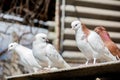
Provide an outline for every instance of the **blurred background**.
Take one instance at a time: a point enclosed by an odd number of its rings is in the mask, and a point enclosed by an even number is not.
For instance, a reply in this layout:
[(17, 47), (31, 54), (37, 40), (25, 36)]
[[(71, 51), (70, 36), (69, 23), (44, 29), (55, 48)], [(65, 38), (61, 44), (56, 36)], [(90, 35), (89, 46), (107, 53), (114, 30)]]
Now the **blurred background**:
[(0, 77), (2, 78), (6, 76), (8, 76), (26, 73), (22, 65), (19, 64), (18, 59), (19, 61), (18, 55), (17, 55), (12, 52), (8, 52), (7, 49), (9, 43), (13, 42), (17, 42), (29, 48), (31, 48), (32, 42), (32, 38), (33, 38), (35, 34), (42, 32), (47, 34), (50, 40), (50, 43), (52, 43), (60, 53), (67, 62), (71, 64), (75, 63), (79, 63), (81, 64), (85, 62), (85, 58), (84, 57), (81, 53), (76, 46), (76, 44), (74, 34), (75, 34), (70, 25), (72, 21), (80, 19), (79, 20), (88, 26), (88, 28), (93, 29), (97, 26), (101, 25), (105, 27), (109, 33), (112, 39), (118, 46), (120, 49), (120, 1), (118, 0), (0, 0)]

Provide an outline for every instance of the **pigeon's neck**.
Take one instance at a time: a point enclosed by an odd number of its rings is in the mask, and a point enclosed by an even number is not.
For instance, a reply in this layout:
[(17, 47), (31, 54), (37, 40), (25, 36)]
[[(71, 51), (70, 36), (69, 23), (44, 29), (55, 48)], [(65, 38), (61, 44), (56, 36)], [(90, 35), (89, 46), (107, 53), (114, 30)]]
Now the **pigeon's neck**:
[(77, 28), (79, 29), (75, 30), (76, 35), (77, 33), (82, 34), (84, 34), (83, 30), (81, 28)]
[(42, 42), (44, 43), (41, 43), (41, 47), (44, 47), (42, 48), (46, 47), (47, 43), (46, 42)]
[(82, 25), (82, 29), (85, 35), (88, 36), (90, 34), (90, 30), (83, 24)]
[(81, 28), (78, 28), (75, 32), (76, 35), (75, 36), (76, 40), (80, 40), (78, 39), (81, 38), (84, 34), (84, 33)]
[(21, 55), (25, 53), (22, 53), (23, 50), (21, 45), (17, 45), (15, 48), (15, 52), (21, 57), (23, 56)]
[(43, 48), (48, 44), (46, 42), (36, 41), (34, 43), (33, 41), (33, 46), (36, 47), (36, 45), (40, 45), (41, 46), (38, 46)]

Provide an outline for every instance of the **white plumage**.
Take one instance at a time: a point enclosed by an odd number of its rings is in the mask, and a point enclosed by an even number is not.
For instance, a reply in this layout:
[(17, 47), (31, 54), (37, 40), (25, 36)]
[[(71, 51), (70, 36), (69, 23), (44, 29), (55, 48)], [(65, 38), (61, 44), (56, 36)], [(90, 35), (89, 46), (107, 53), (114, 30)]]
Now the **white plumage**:
[[(48, 63), (50, 64), (46, 64), (50, 67), (62, 68), (66, 68), (70, 67), (64, 60), (62, 57), (57, 51), (54, 47), (53, 45), (49, 44), (45, 41), (49, 40), (47, 39), (47, 35), (43, 33), (40, 33), (35, 36), (35, 41), (33, 43), (33, 50), (34, 56), (40, 60), (41, 63), (42, 59), (45, 60), (46, 60), (46, 63)], [(48, 60), (48, 62), (47, 61)]]
[(87, 60), (86, 64), (87, 64), (89, 60), (93, 58), (94, 60), (93, 64), (94, 63), (96, 63), (96, 59), (104, 55), (105, 56), (107, 57), (105, 58), (110, 58), (112, 60), (116, 60), (116, 58), (110, 54), (109, 50), (104, 46), (103, 42), (100, 37), (97, 33), (91, 30), (89, 30), (89, 34), (88, 34), (83, 31), (83, 27), (80, 21), (73, 21), (71, 24), (72, 27), (75, 31), (75, 35), (78, 48), (80, 49), (83, 54), (84, 52), (84, 56), (85, 55)]
[(52, 61), (53, 67), (62, 68), (70, 68), (70, 66), (62, 57), (57, 51), (53, 45), (49, 44), (47, 44), (46, 47), (46, 53), (48, 58)]
[(87, 41), (86, 37), (86, 33), (85, 35), (84, 32), (82, 30), (82, 26), (80, 21), (74, 21), (71, 23), (72, 29), (76, 30), (75, 31), (75, 37), (77, 45), (81, 52), (85, 55), (86, 59), (87, 59), (86, 64), (88, 64), (89, 60), (94, 59), (94, 64), (95, 64), (97, 56), (98, 53), (94, 51)]
[(37, 62), (33, 55), (32, 50), (19, 44), (15, 42), (14, 43), (10, 43), (8, 47), (8, 50), (10, 50), (14, 51), (19, 55), (21, 63), (22, 63), (25, 68), (29, 68), (34, 70), (36, 73), (36, 69), (37, 70), (41, 69), (41, 67)]
[(42, 67), (43, 68), (51, 68), (52, 63), (46, 55), (46, 49), (45, 51), (46, 46), (47, 42), (46, 44), (46, 39), (43, 37), (48, 37), (44, 34), (42, 34), (42, 36), (41, 34), (39, 38), (39, 35), (37, 35), (34, 37), (33, 46), (32, 51), (33, 49), (33, 54), (34, 56)]
[(104, 44), (100, 36), (95, 32), (91, 30), (90, 29), (90, 33), (87, 39), (88, 41), (88, 42), (94, 50), (95, 51), (99, 53), (97, 56), (98, 57), (103, 56), (103, 55), (107, 57), (105, 58), (110, 58), (112, 60), (117, 60), (116, 57), (113, 56), (108, 49)]

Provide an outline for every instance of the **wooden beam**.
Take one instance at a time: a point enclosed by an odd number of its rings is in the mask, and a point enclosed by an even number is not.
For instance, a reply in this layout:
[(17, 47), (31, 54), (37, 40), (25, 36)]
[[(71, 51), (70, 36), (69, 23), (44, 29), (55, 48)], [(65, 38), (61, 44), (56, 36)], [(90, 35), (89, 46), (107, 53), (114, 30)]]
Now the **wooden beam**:
[(109, 62), (101, 63), (93, 64), (85, 65), (81, 65), (77, 67), (73, 67), (69, 69), (62, 69), (55, 71), (46, 72), (40, 73), (41, 72), (35, 73), (20, 75), (6, 77), (7, 80), (26, 80), (35, 79), (44, 80), (42, 79), (47, 80), (56, 80), (54, 79), (59, 80), (69, 79), (71, 80), (76, 78), (81, 79), (87, 79), (99, 77), (116, 77), (116, 76), (120, 79), (118, 76), (119, 76), (120, 72), (120, 61), (113, 61)]

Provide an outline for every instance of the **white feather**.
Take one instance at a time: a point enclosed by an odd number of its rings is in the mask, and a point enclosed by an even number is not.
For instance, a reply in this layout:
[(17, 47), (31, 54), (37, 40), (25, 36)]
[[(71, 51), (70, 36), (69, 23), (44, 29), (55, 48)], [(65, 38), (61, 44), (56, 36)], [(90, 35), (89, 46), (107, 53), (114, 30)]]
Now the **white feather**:
[(34, 71), (35, 68), (40, 69), (41, 67), (37, 62), (33, 55), (32, 50), (21, 45), (15, 42), (14, 43), (10, 43), (8, 47), (9, 50), (13, 50), (14, 51), (19, 55), (21, 63), (22, 63), (24, 67), (28, 68), (32, 68)]
[(42, 67), (45, 68), (46, 67), (50, 68), (52, 64), (51, 62), (46, 55), (45, 48), (46, 46), (47, 45), (38, 40), (34, 40), (36, 41), (33, 41), (33, 47), (32, 51), (33, 49), (33, 54), (34, 56)]
[(88, 36), (86, 37), (85, 37), (86, 35), (83, 31), (82, 27), (83, 28), (80, 21), (73, 21), (71, 24), (72, 28), (74, 29), (76, 34), (75, 33), (77, 45), (79, 49), (80, 49), (82, 53), (84, 53), (85, 56), (87, 60), (86, 64), (90, 59), (94, 58), (92, 59), (94, 59), (94, 63), (95, 63), (97, 58), (99, 58), (104, 55), (105, 56), (111, 60), (116, 60), (116, 58), (115, 57), (111, 55), (110, 51), (105, 46), (102, 40), (99, 35), (95, 32), (91, 30), (89, 30), (90, 32)]
[(89, 44), (86, 37), (85, 38), (86, 34), (84, 34), (84, 32), (82, 30), (82, 26), (80, 22), (81, 21), (73, 21), (71, 24), (72, 27), (75, 31), (75, 36), (77, 45), (80, 50), (85, 56), (87, 60), (86, 63), (87, 64), (89, 60), (94, 59), (94, 64), (96, 60), (96, 58), (98, 53), (94, 51), (90, 45)]
[[(37, 59), (38, 56), (40, 61), (41, 58), (46, 60), (49, 64), (46, 64), (51, 67), (64, 68), (69, 66), (70, 67), (64, 60), (57, 51), (51, 44), (47, 44), (46, 42), (47, 38), (47, 35), (42, 33), (40, 33), (35, 36), (35, 41), (33, 43), (33, 51), (34, 55)], [(45, 59), (46, 56), (47, 59)], [(45, 58), (42, 58), (43, 57)]]
[(90, 44), (90, 45), (94, 50), (95, 51), (99, 53), (97, 56), (98, 57), (102, 56), (100, 55), (105, 55), (107, 57), (105, 58), (110, 58), (111, 60), (115, 60), (117, 59), (113, 56), (112, 56), (110, 52), (104, 44), (102, 40), (99, 35), (95, 32), (91, 30), (90, 29), (90, 33), (87, 39), (89, 44)]
[(47, 44), (46, 47), (46, 52), (47, 56), (52, 62), (54, 66), (54, 67), (61, 68), (70, 68), (70, 65), (67, 63), (66, 62), (62, 57), (57, 51), (53, 45), (49, 44)]

